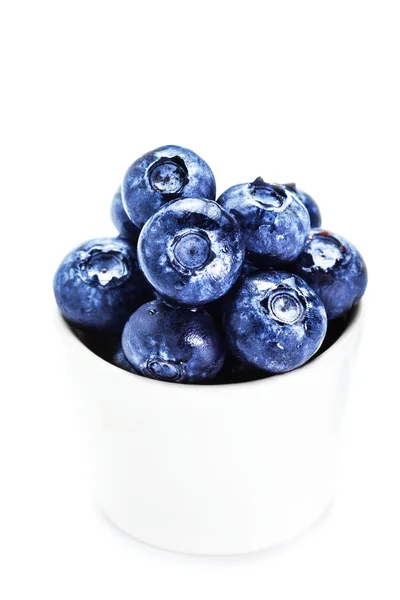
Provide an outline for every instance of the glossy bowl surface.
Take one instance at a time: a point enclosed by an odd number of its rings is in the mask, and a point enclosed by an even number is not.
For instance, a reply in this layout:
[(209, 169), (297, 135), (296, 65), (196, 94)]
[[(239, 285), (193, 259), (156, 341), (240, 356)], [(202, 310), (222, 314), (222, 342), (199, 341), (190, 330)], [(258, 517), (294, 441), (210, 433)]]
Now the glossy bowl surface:
[(330, 348), (304, 366), (289, 373), (249, 382), (223, 385), (188, 385), (155, 381), (126, 372), (101, 359), (82, 344), (60, 316), (56, 317), (67, 382), (88, 417), (94, 461), (95, 497), (101, 509), (115, 525), (135, 538), (161, 548), (187, 553), (217, 555), (245, 553), (265, 548), (291, 538), (306, 529), (324, 512), (332, 499), (339, 427), (361, 331), (363, 309), (361, 304), (354, 312), (347, 328)]

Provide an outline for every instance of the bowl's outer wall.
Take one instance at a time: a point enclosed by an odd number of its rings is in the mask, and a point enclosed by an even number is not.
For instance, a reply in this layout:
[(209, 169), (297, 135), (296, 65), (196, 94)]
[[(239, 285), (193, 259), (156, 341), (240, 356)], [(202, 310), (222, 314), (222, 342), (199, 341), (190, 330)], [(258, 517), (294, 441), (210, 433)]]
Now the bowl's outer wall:
[(95, 490), (97, 502), (106, 515), (122, 530), (136, 538), (156, 546), (181, 552), (203, 554), (233, 554), (254, 551), (288, 539), (308, 527), (325, 509), (332, 499), (338, 432), (355, 355), (361, 332), (361, 310), (339, 340), (326, 352), (306, 366), (288, 374), (241, 384), (200, 386), (166, 383), (136, 376), (115, 367), (99, 358), (78, 341), (61, 318), (57, 318), (67, 379), (88, 417), (94, 458)]

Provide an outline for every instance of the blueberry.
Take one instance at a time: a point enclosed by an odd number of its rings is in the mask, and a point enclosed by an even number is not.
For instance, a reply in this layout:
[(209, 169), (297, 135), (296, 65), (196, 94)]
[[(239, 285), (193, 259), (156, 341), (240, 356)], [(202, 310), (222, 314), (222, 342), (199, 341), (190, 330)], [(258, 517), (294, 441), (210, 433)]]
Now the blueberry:
[(117, 367), (129, 372), (137, 374), (137, 372), (127, 359), (123, 351), (121, 339), (119, 337), (118, 340), (114, 345), (110, 347), (110, 352), (106, 359), (112, 364)]
[(240, 229), (233, 217), (214, 201), (190, 198), (178, 200), (165, 206), (148, 221), (141, 232), (138, 244), (138, 254), (140, 266), (148, 280), (158, 293), (172, 303), (187, 306), (197, 306), (213, 301), (222, 296), (230, 289), (239, 276), (244, 258), (244, 248)]
[(224, 317), (224, 327), (230, 350), (241, 362), (270, 373), (280, 373), (290, 371), (305, 363), (319, 348), (324, 338), (327, 327), (327, 316), (322, 302), (312, 289), (298, 276), (280, 271), (258, 272), (245, 278), (236, 293), (227, 300)]
[(154, 300), (140, 307), (131, 317), (124, 328), (122, 338), (122, 345), (125, 356), (138, 372), (148, 377), (165, 381), (195, 383), (213, 379), (221, 369), (224, 357), (224, 353), (221, 338), (216, 329), (212, 318), (205, 310), (171, 307), (161, 300)]
[(149, 218), (159, 210), (164, 204), (176, 199), (194, 197), (215, 200), (216, 189), (215, 178), (210, 168), (205, 161), (192, 151), (178, 146), (166, 145), (147, 153), (133, 163), (125, 175), (122, 186), (122, 194), (124, 207), (130, 218), (137, 227), (141, 228)]
[(333, 319), (342, 315), (358, 302), (366, 289), (367, 281), (367, 273), (366, 266), (361, 255), (353, 245), (340, 236), (321, 229), (313, 229), (310, 234), (305, 247), (293, 266), (293, 270), (311, 286), (319, 296), (325, 305), (328, 319)]
[(295, 194), (298, 199), (303, 203), (307, 210), (309, 214), (311, 227), (313, 228), (320, 227), (321, 223), (321, 214), (318, 205), (314, 199), (310, 195), (303, 191), (298, 188), (295, 183), (290, 183), (288, 184), (284, 184), (285, 187)]
[(260, 176), (253, 183), (236, 185), (228, 189), (219, 197), (218, 202), (236, 218), (244, 233), (245, 245), (253, 261), (263, 266), (280, 265), (294, 260), (303, 248), (310, 230), (310, 221), (308, 213), (303, 204), (288, 190), (283, 186), (267, 183)]
[(59, 309), (67, 321), (76, 327), (85, 330), (94, 330), (115, 333), (122, 331), (125, 323), (134, 310), (151, 297), (151, 291), (138, 266), (135, 250), (128, 242), (118, 238), (97, 238), (84, 243), (76, 248), (65, 257), (55, 274), (54, 283), (54, 292)]
[(128, 239), (133, 242), (137, 242), (140, 231), (132, 222), (129, 218), (123, 206), (120, 186), (114, 195), (111, 207), (111, 217), (114, 225), (118, 231), (121, 238)]

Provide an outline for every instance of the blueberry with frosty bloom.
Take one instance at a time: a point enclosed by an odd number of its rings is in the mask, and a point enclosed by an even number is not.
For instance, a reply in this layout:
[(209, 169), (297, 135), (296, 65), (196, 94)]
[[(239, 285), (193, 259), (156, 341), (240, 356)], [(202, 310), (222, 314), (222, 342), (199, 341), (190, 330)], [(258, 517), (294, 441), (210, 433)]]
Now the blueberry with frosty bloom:
[(143, 227), (147, 220), (168, 202), (181, 198), (187, 198), (194, 197), (215, 200), (216, 186), (214, 175), (206, 162), (191, 150), (176, 145), (166, 145), (145, 154), (134, 162), (129, 168), (125, 175), (122, 185), (122, 195), (124, 207), (129, 217), (138, 228)]
[(96, 238), (80, 245), (67, 255), (59, 266), (54, 278), (54, 292), (59, 309), (66, 320), (79, 329), (111, 333), (121, 332), (127, 320), (134, 310), (150, 298), (152, 293), (137, 264), (136, 251), (128, 242), (119, 238)]
[(265, 267), (281, 265), (293, 261), (303, 249), (310, 230), (310, 219), (306, 208), (293, 193), (283, 186), (266, 182), (259, 176), (253, 183), (235, 185), (224, 192), (218, 199), (218, 203), (234, 216), (242, 230), (248, 255), (255, 264)]
[(241, 362), (270, 373), (283, 373), (299, 367), (311, 358), (321, 345), (327, 329), (327, 318), (323, 304), (314, 291), (298, 276), (288, 273), (276, 271), (260, 272), (243, 278), (239, 289), (227, 298), (223, 320), (224, 329), (230, 350)]
[(144, 226), (139, 237), (138, 248), (139, 263), (145, 276), (158, 293), (172, 303), (185, 306), (196, 307), (213, 301), (225, 295), (239, 277), (244, 259), (244, 248), (241, 231), (234, 218), (216, 202), (193, 198), (172, 202), (160, 209)]
[(131, 316), (123, 331), (122, 340), (122, 347), (126, 358), (136, 371), (148, 377), (172, 382), (197, 383), (212, 380), (218, 373), (223, 365), (224, 353), (222, 341), (211, 316), (203, 309), (189, 309), (168, 306), (164, 301), (158, 299), (143, 305)]
[(311, 286), (319, 296), (324, 304), (329, 320), (339, 317), (352, 308), (360, 300), (366, 289), (368, 276), (365, 262), (356, 247), (341, 236), (322, 229), (312, 229), (304, 249), (293, 265), (293, 270)]

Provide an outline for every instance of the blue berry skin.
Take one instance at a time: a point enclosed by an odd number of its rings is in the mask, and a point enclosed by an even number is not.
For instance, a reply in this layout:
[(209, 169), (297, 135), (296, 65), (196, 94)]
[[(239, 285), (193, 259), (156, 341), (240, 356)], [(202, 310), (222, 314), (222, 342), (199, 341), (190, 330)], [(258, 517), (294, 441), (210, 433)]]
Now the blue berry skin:
[(320, 210), (317, 203), (310, 195), (303, 191), (298, 188), (295, 183), (284, 184), (284, 186), (292, 192), (303, 203), (307, 210), (309, 214), (311, 227), (316, 228), (321, 226), (321, 215)]
[(132, 222), (129, 218), (123, 206), (121, 192), (121, 187), (119, 187), (114, 195), (111, 207), (111, 218), (114, 225), (118, 231), (121, 238), (130, 240), (133, 242), (137, 242), (140, 231)]
[(287, 189), (283, 186), (264, 182), (259, 176), (253, 183), (235, 185), (227, 190), (219, 197), (218, 202), (235, 217), (241, 227), (244, 234), (245, 244), (253, 262), (264, 267), (282, 265), (295, 259), (303, 249), (310, 230), (310, 219), (307, 211), (303, 204)]
[(336, 319), (352, 308), (361, 298), (366, 288), (368, 279), (366, 265), (358, 250), (350, 243), (342, 237), (322, 229), (313, 229), (310, 234), (305, 247), (293, 266), (293, 270), (309, 284), (319, 296), (324, 304), (329, 319)]
[(166, 381), (188, 383), (199, 383), (211, 380), (217, 375), (222, 366), (224, 358), (224, 352), (221, 338), (215, 327), (212, 317), (204, 309), (188, 309), (172, 307), (161, 300), (154, 300), (140, 307), (131, 317), (124, 328), (122, 338), (122, 345), (125, 356), (138, 372), (148, 377)]
[(245, 278), (235, 295), (228, 298), (223, 319), (224, 328), (230, 350), (241, 362), (270, 373), (281, 373), (293, 370), (308, 361), (321, 345), (327, 329), (327, 316), (322, 302), (312, 289), (298, 276), (280, 271), (258, 272)]
[(141, 232), (138, 244), (139, 263), (145, 276), (158, 293), (173, 304), (194, 307), (211, 302), (227, 293), (239, 276), (244, 258), (244, 247), (240, 228), (233, 217), (214, 201), (193, 198), (177, 200), (165, 206), (148, 221)]
[(60, 265), (54, 277), (54, 292), (59, 309), (66, 320), (75, 327), (85, 330), (94, 330), (98, 332), (117, 333), (121, 332), (127, 320), (136, 308), (151, 298), (151, 291), (138, 266), (135, 249), (126, 241), (119, 238), (98, 238), (86, 242), (76, 248), (66, 256)]
[(133, 163), (126, 173), (122, 185), (122, 196), (125, 209), (131, 220), (138, 228), (142, 228), (148, 219), (167, 203), (178, 198), (187, 198), (194, 197), (215, 200), (216, 190), (215, 178), (210, 168), (205, 161), (192, 151), (178, 146), (166, 145), (147, 153)]
[(120, 338), (116, 344), (111, 348), (112, 351), (108, 358), (108, 362), (109, 362), (115, 366), (131, 373), (137, 374), (137, 372), (127, 359), (123, 351), (121, 340)]

